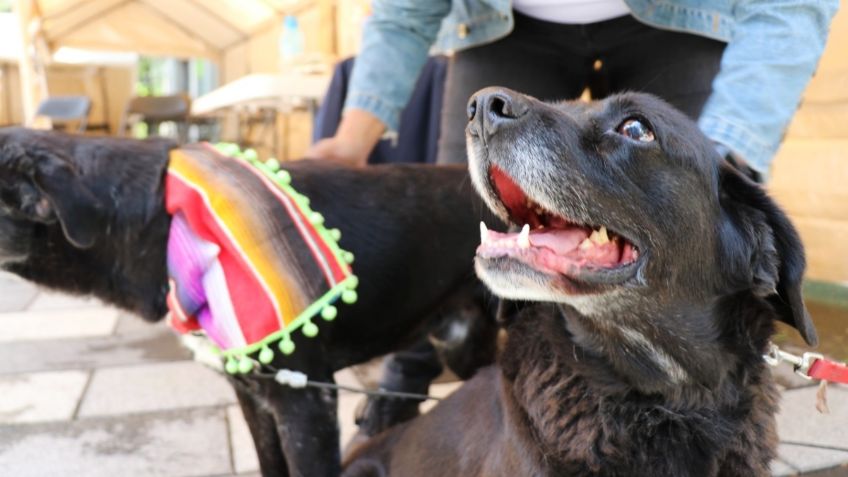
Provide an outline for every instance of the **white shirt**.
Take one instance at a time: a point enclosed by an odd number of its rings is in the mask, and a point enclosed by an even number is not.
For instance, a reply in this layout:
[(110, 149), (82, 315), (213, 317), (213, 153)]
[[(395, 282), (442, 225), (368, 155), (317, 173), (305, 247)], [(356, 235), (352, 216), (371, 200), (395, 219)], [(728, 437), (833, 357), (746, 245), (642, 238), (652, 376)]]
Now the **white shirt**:
[(629, 9), (623, 0), (513, 0), (513, 9), (525, 15), (544, 21), (568, 24), (585, 24), (598, 22), (630, 14)]

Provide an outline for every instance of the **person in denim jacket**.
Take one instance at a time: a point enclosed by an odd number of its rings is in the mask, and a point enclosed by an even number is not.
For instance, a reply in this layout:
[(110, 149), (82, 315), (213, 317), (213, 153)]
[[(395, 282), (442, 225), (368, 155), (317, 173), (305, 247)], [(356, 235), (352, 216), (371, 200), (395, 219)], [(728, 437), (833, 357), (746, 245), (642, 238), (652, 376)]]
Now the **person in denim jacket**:
[(379, 138), (396, 130), (400, 116), (428, 53), (452, 53), (442, 114), (439, 162), (464, 162), (465, 104), (471, 93), (484, 86), (504, 86), (547, 100), (577, 98), (587, 87), (594, 98), (626, 89), (654, 93), (692, 116), (725, 156), (753, 169), (752, 176), (765, 175), (823, 50), (831, 19), (838, 7), (839, 0), (517, 0), (373, 0), (373, 14), (364, 28), (362, 49), (354, 67), (345, 105), (345, 114), (334, 137), (318, 142), (310, 152), (313, 157), (338, 159), (362, 165)]

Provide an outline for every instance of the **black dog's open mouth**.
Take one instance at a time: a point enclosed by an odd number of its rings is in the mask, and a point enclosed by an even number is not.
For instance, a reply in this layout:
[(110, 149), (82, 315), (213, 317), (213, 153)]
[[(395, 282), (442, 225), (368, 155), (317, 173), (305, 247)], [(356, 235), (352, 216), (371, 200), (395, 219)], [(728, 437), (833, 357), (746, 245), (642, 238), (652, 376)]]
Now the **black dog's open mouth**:
[(477, 250), (477, 255), (484, 259), (512, 258), (534, 269), (548, 274), (575, 277), (586, 272), (594, 276), (599, 272), (617, 271), (635, 263), (639, 256), (639, 250), (630, 240), (602, 225), (589, 225), (575, 223), (562, 216), (546, 210), (530, 198), (513, 179), (497, 166), (491, 166), (489, 173), (491, 183), (496, 194), (508, 212), (510, 221), (522, 228), (520, 233), (501, 233), (489, 230), (481, 222), (481, 244)]

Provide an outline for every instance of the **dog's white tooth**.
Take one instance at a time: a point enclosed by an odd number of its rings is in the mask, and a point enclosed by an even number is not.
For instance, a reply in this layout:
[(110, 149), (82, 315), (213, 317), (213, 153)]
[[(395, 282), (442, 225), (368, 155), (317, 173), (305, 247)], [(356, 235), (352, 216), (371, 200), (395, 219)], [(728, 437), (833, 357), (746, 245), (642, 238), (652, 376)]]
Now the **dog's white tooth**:
[(594, 246), (593, 242), (589, 239), (591, 238), (586, 238), (580, 243), (579, 248), (582, 250), (586, 250)]
[(603, 245), (610, 242), (606, 228), (602, 226), (597, 230), (593, 230), (589, 238), (596, 244)]
[(529, 238), (530, 228), (528, 224), (525, 224), (522, 229), (518, 237), (517, 241), (519, 248), (525, 249), (530, 248), (531, 244)]
[(600, 244), (600, 238), (599, 233), (597, 230), (593, 230), (592, 232), (587, 239), (596, 244)]
[(608, 232), (605, 226), (601, 226), (599, 230), (599, 235), (601, 240), (602, 240), (601, 244), (605, 244), (610, 242), (610, 239), (608, 235)]
[(637, 249), (634, 247), (632, 251), (632, 257), (634, 261), (637, 259), (638, 259), (639, 255), (638, 249)]
[(482, 220), (480, 223), (480, 230), (481, 244), (486, 244), (488, 240), (489, 236), (489, 232), (484, 222)]

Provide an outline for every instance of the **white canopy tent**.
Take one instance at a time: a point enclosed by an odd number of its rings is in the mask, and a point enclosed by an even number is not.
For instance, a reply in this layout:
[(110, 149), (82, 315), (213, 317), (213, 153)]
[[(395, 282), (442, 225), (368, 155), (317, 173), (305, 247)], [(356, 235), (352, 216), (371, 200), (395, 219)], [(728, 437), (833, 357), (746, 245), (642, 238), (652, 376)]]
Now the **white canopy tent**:
[[(44, 66), (52, 61), (56, 52), (70, 49), (106, 52), (129, 52), (146, 55), (189, 58), (200, 57), (210, 59), (224, 68), (230, 67), (236, 77), (256, 69), (251, 67), (252, 62), (267, 64), (276, 50), (276, 33), (285, 15), (298, 14), (303, 10), (335, 3), (328, 0), (15, 0), (15, 9), (18, 14), (21, 35), (19, 59), (23, 89), (25, 116), (30, 118), (35, 105), (46, 95), (43, 78)], [(255, 47), (258, 37), (262, 43), (260, 48)]]
[(219, 61), (224, 51), (265, 29), (270, 29), (278, 25), (282, 17), (310, 3), (296, 0), (37, 0), (18, 0), (32, 3), (33, 18), (41, 22), (40, 29), (47, 46), (54, 51), (63, 46), (94, 50), (129, 51), (150, 55), (193, 57), (205, 57)]

